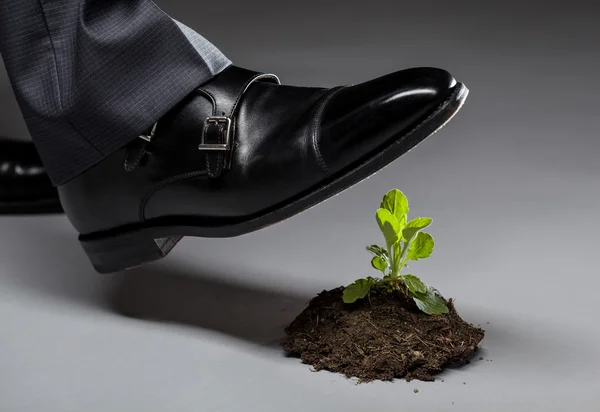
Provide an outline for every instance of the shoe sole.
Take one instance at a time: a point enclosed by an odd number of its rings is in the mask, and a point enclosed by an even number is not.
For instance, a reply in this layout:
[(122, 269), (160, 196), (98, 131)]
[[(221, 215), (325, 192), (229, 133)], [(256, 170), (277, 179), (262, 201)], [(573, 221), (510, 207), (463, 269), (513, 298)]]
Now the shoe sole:
[(346, 189), (370, 177), (412, 149), (419, 143), (434, 134), (448, 123), (462, 107), (469, 92), (464, 84), (456, 83), (450, 96), (428, 117), (408, 133), (391, 143), (374, 156), (370, 157), (345, 173), (332, 177), (322, 185), (278, 208), (243, 221), (239, 220), (229, 223), (202, 221), (189, 225), (171, 224), (163, 219), (158, 225), (148, 221), (145, 227), (126, 231), (107, 233), (99, 235), (81, 235), (79, 239), (95, 270), (100, 273), (111, 273), (136, 267), (165, 257), (184, 236), (215, 238), (223, 238), (241, 236), (278, 223), (301, 213), (337, 195)]

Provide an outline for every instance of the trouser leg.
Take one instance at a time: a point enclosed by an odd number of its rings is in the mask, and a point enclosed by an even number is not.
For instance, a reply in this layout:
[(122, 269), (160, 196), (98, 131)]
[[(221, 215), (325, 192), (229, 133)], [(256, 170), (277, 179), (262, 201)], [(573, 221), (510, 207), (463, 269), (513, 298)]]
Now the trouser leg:
[(113, 0), (109, 2), (98, 0), (0, 0), (0, 48), (12, 86), (30, 133), (53, 183), (58, 186), (85, 171), (141, 134), (196, 87), (209, 80), (232, 63), (217, 48), (197, 33), (171, 18), (150, 0)]

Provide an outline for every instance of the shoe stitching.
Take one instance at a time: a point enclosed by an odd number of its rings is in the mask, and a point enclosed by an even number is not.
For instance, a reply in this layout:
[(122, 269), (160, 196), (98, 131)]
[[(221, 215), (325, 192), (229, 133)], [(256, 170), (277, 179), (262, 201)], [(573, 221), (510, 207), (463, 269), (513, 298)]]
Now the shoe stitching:
[[(142, 147), (143, 148), (139, 148), (138, 154), (132, 159), (130, 159), (131, 153), (131, 149), (127, 148), (125, 156), (125, 162), (124, 167), (127, 172), (131, 172), (135, 170), (136, 169), (145, 153), (145, 149)], [(132, 160), (133, 164), (129, 161)]]
[(126, 151), (125, 156), (125, 160), (124, 167), (126, 171), (132, 171), (133, 169), (134, 168), (130, 168), (129, 162), (130, 154), (131, 153), (129, 147)]
[(319, 107), (313, 123), (312, 142), (313, 147), (319, 164), (327, 175), (330, 172), (320, 150), (320, 133), (321, 119), (324, 113), (326, 107), (330, 100), (335, 96), (343, 89), (347, 88), (347, 86), (338, 86), (338, 87), (331, 89), (330, 93), (324, 100)]

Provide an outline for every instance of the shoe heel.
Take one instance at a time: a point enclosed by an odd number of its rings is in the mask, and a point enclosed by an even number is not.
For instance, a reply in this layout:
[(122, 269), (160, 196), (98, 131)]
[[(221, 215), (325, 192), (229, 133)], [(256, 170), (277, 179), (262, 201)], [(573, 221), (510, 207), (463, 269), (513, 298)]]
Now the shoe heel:
[(156, 239), (138, 234), (128, 234), (116, 237), (89, 240), (84, 237), (80, 237), (80, 242), (95, 270), (100, 273), (111, 273), (129, 269), (154, 261), (164, 258), (176, 245), (181, 240), (182, 236), (169, 237)]

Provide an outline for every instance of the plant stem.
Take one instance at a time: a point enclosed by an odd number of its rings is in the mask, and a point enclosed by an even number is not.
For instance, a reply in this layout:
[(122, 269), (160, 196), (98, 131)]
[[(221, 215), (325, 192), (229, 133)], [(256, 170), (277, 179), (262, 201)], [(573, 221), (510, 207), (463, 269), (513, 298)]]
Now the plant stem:
[(393, 276), (394, 274), (394, 264), (395, 260), (393, 254), (393, 244), (392, 247), (388, 246), (387, 247), (388, 254), (390, 262), (389, 263), (390, 271), (390, 275)]
[(405, 240), (400, 256), (397, 258), (401, 259), (398, 269), (398, 272), (399, 274), (406, 263), (408, 259), (408, 256), (404, 256), (406, 253), (410, 244), (410, 242), (406, 242)]

